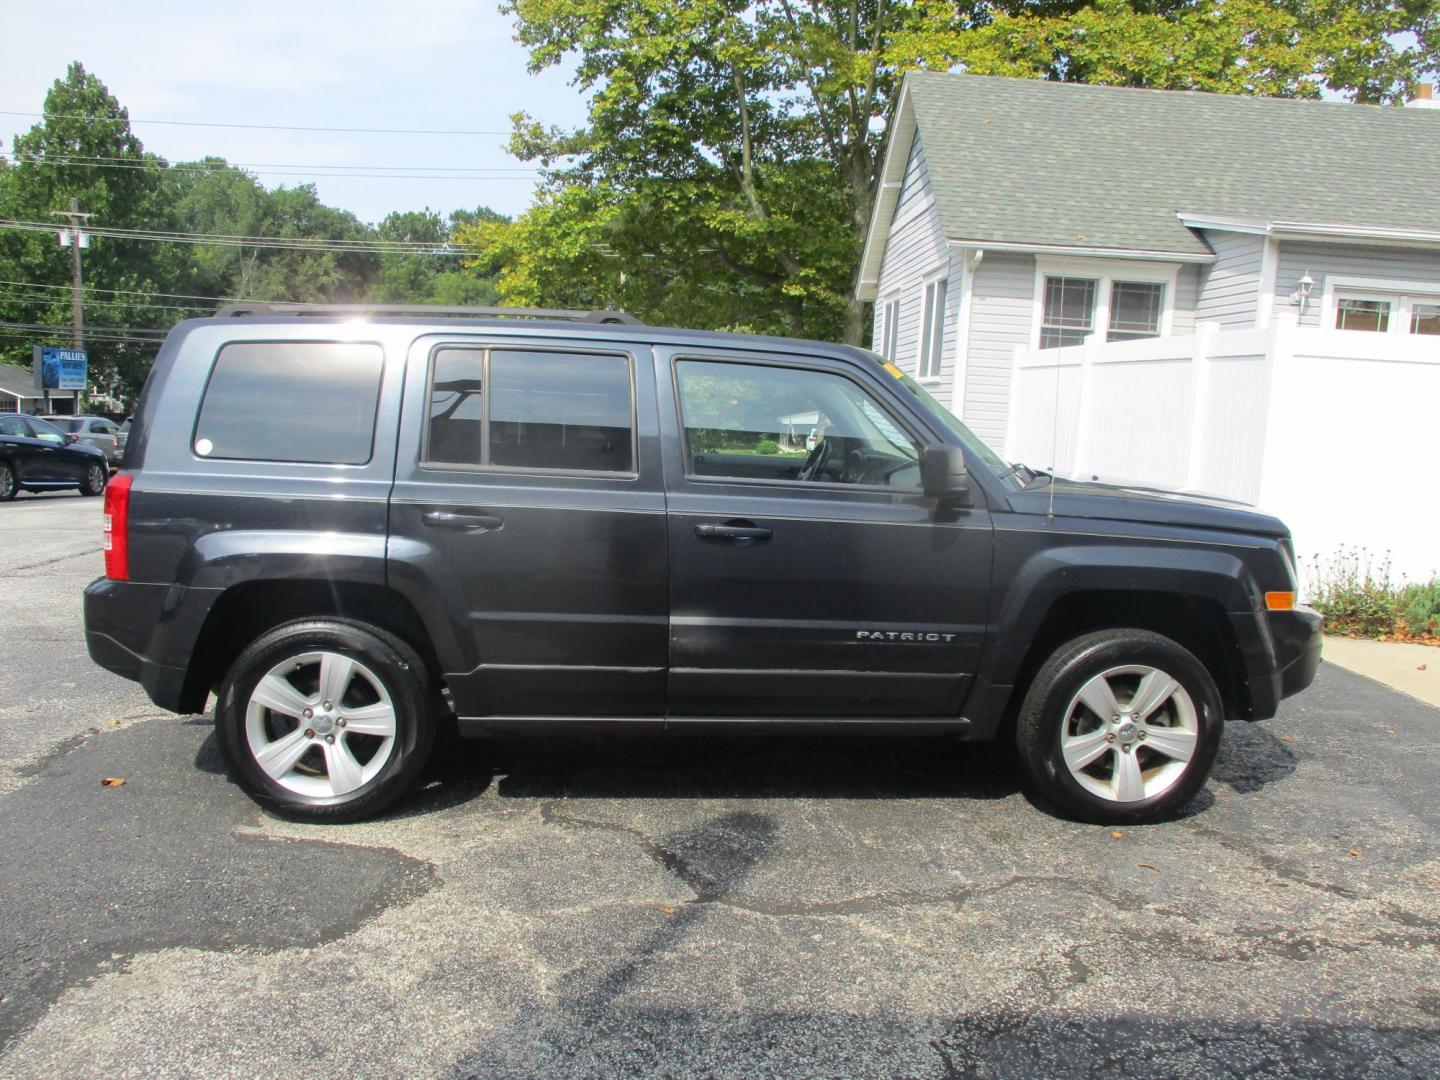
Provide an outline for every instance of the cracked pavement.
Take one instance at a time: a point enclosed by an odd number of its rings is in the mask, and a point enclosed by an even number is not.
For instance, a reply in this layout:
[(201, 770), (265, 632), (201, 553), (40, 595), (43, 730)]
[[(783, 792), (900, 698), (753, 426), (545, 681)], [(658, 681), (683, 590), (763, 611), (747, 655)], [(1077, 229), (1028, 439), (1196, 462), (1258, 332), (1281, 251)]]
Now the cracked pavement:
[(59, 1075), (577, 1077), (616, 1075), (689, 1077), (1437, 1076), (1440, 1059), (1440, 711), (1331, 666), (1271, 723), (1229, 726), (1214, 779), (1182, 818), (1160, 826), (1115, 830), (1063, 822), (1027, 801), (1005, 753), (926, 739), (589, 736), (468, 745), (441, 755), (424, 788), (377, 822), (316, 828), (266, 817), (220, 774), (209, 720), (157, 713), (138, 688), (89, 665), (79, 633), (79, 589), (99, 572), (97, 500), (25, 495), (0, 509), (0, 570), (8, 603), (0, 639), (0, 1073), (21, 1078)]

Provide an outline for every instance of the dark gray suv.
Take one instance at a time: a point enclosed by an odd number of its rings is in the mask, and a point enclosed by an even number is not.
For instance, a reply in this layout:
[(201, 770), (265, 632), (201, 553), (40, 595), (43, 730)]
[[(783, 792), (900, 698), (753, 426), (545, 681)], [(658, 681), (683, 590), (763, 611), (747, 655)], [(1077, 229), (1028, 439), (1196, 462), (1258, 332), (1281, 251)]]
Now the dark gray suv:
[(1320, 656), (1319, 616), (1296, 605), (1293, 548), (1281, 522), (1233, 505), (1060, 479), (1003, 461), (913, 381), (866, 351), (834, 344), (646, 327), (616, 313), (246, 307), (178, 325), (163, 346), (135, 416), (124, 465), (106, 493), (106, 576), (85, 591), (87, 644), (97, 663), (140, 682), (161, 708), (199, 713), (214, 691), (217, 737), (232, 775), (256, 798), (282, 813), (315, 820), (355, 819), (385, 807), (415, 781), (440, 726), (454, 718), (462, 734), (583, 724), (928, 732), (1013, 742), (1033, 788), (1064, 811), (1089, 821), (1142, 822), (1173, 812), (1197, 794), (1210, 772), (1225, 719), (1263, 720), (1312, 679)]

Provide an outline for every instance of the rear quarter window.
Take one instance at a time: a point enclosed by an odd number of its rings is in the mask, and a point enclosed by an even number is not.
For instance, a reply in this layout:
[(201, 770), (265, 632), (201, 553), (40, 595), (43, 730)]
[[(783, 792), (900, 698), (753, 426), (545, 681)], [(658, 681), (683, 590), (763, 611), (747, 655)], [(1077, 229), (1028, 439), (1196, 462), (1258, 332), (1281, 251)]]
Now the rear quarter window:
[(200, 457), (302, 463), (358, 465), (370, 461), (383, 365), (383, 350), (374, 343), (268, 342), (230, 344), (219, 351), (205, 392), (195, 430), (193, 449)]

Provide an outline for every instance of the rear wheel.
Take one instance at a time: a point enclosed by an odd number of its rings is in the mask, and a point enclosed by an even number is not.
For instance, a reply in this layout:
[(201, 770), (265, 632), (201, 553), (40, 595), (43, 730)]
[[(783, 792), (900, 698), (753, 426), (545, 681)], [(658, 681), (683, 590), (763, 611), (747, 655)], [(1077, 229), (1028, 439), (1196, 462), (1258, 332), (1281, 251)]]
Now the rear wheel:
[(239, 655), (225, 679), (216, 711), (217, 740), (231, 774), (255, 799), (286, 816), (311, 821), (352, 821), (381, 811), (411, 786), (428, 759), (437, 724), (429, 680), (421, 661), (408, 645), (384, 631), (363, 624), (327, 619), (288, 623), (261, 636)]
[(1195, 656), (1169, 638), (1140, 629), (1118, 629), (1084, 635), (1060, 647), (1041, 668), (1028, 691), (1016, 725), (1017, 748), (1026, 773), (1042, 793), (1075, 818), (1112, 825), (1160, 820), (1187, 804), (1203, 786), (1214, 763), (1223, 727), (1222, 703), (1211, 675)]
[(13, 468), (8, 463), (0, 463), (0, 501), (7, 501), (15, 497), (19, 489), (17, 478)]
[(98, 462), (87, 465), (85, 477), (80, 489), (82, 494), (86, 496), (98, 496), (104, 492), (108, 478), (106, 467)]

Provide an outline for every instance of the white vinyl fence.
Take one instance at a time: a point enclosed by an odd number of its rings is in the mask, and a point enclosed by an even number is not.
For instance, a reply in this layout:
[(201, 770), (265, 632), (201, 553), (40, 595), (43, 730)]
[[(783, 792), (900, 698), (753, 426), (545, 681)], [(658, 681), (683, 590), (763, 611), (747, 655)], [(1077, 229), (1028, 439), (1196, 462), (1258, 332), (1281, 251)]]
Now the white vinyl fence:
[(1440, 570), (1440, 498), (1434, 473), (1440, 442), (1440, 338), (1302, 328), (1283, 316), (1268, 330), (1225, 331), (1203, 322), (1194, 335), (1039, 350), (1016, 350), (1005, 456), (1073, 478), (1106, 480), (1230, 498), (1280, 516), (1291, 528), (1302, 559), (1327, 556), (1343, 547), (1364, 548), (1376, 562), (1388, 556), (1396, 573), (1423, 580)]

